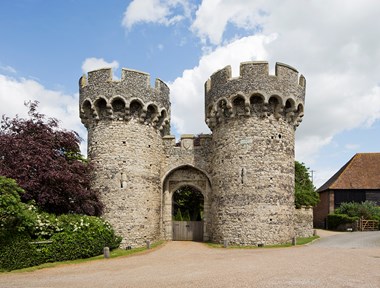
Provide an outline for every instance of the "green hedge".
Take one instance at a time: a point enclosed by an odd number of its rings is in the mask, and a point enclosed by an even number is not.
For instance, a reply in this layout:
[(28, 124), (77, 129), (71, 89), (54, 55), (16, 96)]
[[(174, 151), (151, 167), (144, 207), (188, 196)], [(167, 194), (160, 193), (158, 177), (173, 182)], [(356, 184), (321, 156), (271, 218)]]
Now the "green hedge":
[[(26, 231), (22, 233), (14, 233), (14, 231), (9, 231), (9, 233), (3, 233), (0, 239), (0, 270), (7, 271), (33, 266), (48, 262), (53, 262), (78, 259), (101, 255), (104, 247), (108, 247), (112, 249), (116, 248), (120, 245), (121, 237), (116, 236), (112, 228), (109, 223), (97, 217), (74, 215), (62, 215), (53, 220), (51, 217), (39, 217), (38, 224), (31, 235)], [(46, 242), (47, 239), (52, 244), (35, 244), (41, 242)], [(38, 238), (31, 237), (38, 235)]]
[(360, 218), (356, 217), (351, 217), (345, 214), (329, 214), (327, 217), (328, 227), (329, 229), (334, 230), (338, 228), (340, 226), (338, 225), (353, 223)]
[(16, 233), (18, 234), (9, 235), (5, 236), (0, 239), (0, 270), (7, 271), (38, 265), (42, 263), (40, 255), (37, 250), (35, 245), (30, 244), (31, 240), (30, 236), (24, 233)]
[(114, 234), (109, 231), (105, 232), (95, 231), (77, 231), (79, 232), (71, 233), (65, 232), (56, 234), (51, 238), (52, 244), (46, 245), (45, 252), (49, 257), (49, 262), (71, 260), (90, 257), (102, 254), (104, 247), (108, 247), (111, 249), (118, 248), (120, 241)]

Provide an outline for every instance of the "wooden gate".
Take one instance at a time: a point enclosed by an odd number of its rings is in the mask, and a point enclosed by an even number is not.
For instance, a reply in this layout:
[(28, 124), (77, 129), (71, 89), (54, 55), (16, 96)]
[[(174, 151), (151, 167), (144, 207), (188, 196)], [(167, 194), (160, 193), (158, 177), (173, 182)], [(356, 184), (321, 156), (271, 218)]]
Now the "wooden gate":
[(359, 231), (374, 231), (379, 230), (379, 221), (373, 220), (366, 220), (362, 218), (359, 221)]
[(173, 224), (173, 241), (203, 241), (203, 230), (204, 222), (202, 221), (173, 221), (172, 226)]

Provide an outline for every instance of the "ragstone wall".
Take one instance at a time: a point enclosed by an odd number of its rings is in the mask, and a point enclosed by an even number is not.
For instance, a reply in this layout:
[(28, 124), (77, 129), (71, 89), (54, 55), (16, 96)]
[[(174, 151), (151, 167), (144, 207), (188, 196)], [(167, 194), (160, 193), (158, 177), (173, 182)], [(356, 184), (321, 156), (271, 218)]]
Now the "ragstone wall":
[(312, 207), (302, 207), (299, 209), (295, 209), (294, 220), (295, 237), (310, 237), (314, 235), (313, 222), (313, 211)]

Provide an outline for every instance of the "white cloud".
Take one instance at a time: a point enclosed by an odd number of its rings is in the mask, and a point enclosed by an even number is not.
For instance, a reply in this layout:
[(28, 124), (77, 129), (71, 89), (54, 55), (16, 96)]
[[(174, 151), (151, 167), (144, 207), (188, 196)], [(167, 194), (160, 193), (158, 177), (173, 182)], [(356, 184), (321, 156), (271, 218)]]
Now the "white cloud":
[(239, 28), (242, 28), (253, 31), (258, 26), (262, 23), (266, 16), (266, 14), (263, 9), (264, 7), (265, 1), (254, 1), (238, 0), (232, 1), (224, 0), (226, 1), (203, 0), (196, 13), (196, 18), (191, 27), (192, 31), (200, 37), (205, 43), (208, 39), (213, 44), (217, 45), (221, 43), (223, 38), (223, 33), (225, 32), (226, 28), (229, 23)]
[(103, 68), (111, 68), (116, 69), (119, 67), (119, 63), (116, 61), (108, 62), (106, 61), (102, 58), (87, 58), (82, 64), (82, 71), (83, 73), (87, 73), (87, 72)]
[[(48, 117), (54, 117), (61, 121), (61, 127), (69, 130), (73, 130), (77, 132), (81, 135), (86, 135), (86, 131), (84, 127), (81, 123), (78, 114), (78, 94), (70, 95), (65, 94), (59, 91), (48, 90), (39, 83), (37, 81), (23, 78), (17, 79), (5, 76), (0, 74), (0, 103), (6, 103), (6, 105), (0, 105), (0, 114), (12, 118), (18, 115), (21, 117), (27, 117), (27, 108), (23, 106), (25, 101), (39, 101), (39, 106), (38, 111)], [(84, 140), (81, 147), (82, 153), (86, 153), (86, 143)]]
[[(208, 53), (200, 59), (198, 66), (186, 71), (171, 84), (173, 104), (172, 112), (174, 125), (180, 133), (188, 133), (205, 132), (203, 104), (203, 84), (212, 73), (226, 65), (231, 64), (236, 74), (238, 62), (257, 59), (290, 64), (306, 76), (307, 84), (305, 117), (297, 131), (296, 149), (297, 159), (311, 165), (318, 160), (320, 148), (333, 144), (334, 135), (356, 128), (371, 126), (375, 121), (380, 119), (380, 65), (380, 42), (377, 37), (380, 33), (380, 26), (372, 23), (377, 23), (380, 12), (380, 2), (370, 0), (356, 1), (352, 0), (340, 1), (329, 1), (329, 5), (324, 5), (317, 1), (308, 1), (301, 4), (295, 0), (271, 1), (219, 0), (221, 1), (203, 0), (198, 9), (191, 29), (201, 40), (203, 44), (202, 50)], [(259, 31), (261, 36), (253, 36), (231, 41), (236, 35), (226, 33), (230, 27), (241, 28), (251, 35)], [(272, 37), (270, 42), (250, 43), (258, 37), (264, 39)], [(327, 177), (325, 171), (318, 171), (320, 177)], [(260, 58), (254, 51), (260, 46)]]
[(172, 121), (178, 133), (191, 133), (196, 134), (201, 132), (208, 133), (209, 131), (204, 121), (204, 110), (201, 108), (204, 107), (204, 84), (211, 74), (228, 65), (231, 65), (233, 75), (236, 76), (239, 74), (239, 68), (240, 62), (255, 60), (262, 60), (268, 58), (264, 46), (274, 40), (276, 36), (274, 35), (266, 36), (258, 35), (243, 38), (235, 41), (223, 47), (220, 47), (201, 58), (197, 66), (192, 69), (184, 71), (181, 77), (178, 77), (174, 82), (169, 84), (171, 90), (172, 112)]
[(191, 14), (192, 5), (186, 0), (133, 0), (128, 6), (124, 14), (124, 17), (122, 21), (123, 26), (129, 29), (134, 25), (138, 23), (156, 23), (161, 24), (167, 26), (177, 23), (185, 18), (189, 18)]
[(328, 6), (312, 1), (307, 5), (298, 5), (292, 1), (283, 1), (280, 5), (271, 8), (270, 17), (264, 26), (264, 33), (278, 32), (278, 39), (266, 47), (271, 59), (291, 64), (304, 74), (307, 80), (306, 108), (304, 121), (297, 132), (296, 150), (298, 159), (302, 159), (305, 163), (312, 163), (318, 159), (320, 148), (330, 143), (335, 135), (355, 128), (369, 126), (380, 117), (380, 93), (379, 84), (380, 67), (374, 64), (380, 62), (380, 43), (373, 40), (373, 35), (380, 34), (380, 27), (373, 26), (380, 12), (380, 4), (373, 1), (365, 1), (358, 3), (354, 1), (347, 1), (343, 7), (340, 1), (332, 1)]
[(0, 66), (0, 70), (4, 70), (2, 71), (10, 73), (15, 74), (17, 73), (16, 69), (11, 66), (7, 65), (5, 66)]

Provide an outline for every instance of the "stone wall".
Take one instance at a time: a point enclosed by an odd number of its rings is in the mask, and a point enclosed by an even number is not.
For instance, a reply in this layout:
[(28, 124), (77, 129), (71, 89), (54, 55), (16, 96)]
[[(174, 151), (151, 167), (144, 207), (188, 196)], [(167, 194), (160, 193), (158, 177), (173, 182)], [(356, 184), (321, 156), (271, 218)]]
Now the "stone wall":
[(299, 209), (295, 209), (294, 220), (295, 237), (309, 237), (313, 236), (314, 231), (313, 226), (313, 211), (312, 207), (303, 207)]
[(273, 244), (289, 242), (294, 233), (292, 219), (294, 211), (294, 150), (294, 129), (282, 120), (278, 121), (272, 117), (263, 118), (249, 117), (235, 119), (219, 125), (213, 132), (214, 146), (213, 169), (212, 178), (213, 186), (212, 219), (213, 225), (211, 239), (215, 242), (221, 243), (225, 238), (231, 243), (242, 245)]
[(159, 176), (161, 156), (163, 152), (161, 136), (155, 128), (140, 124), (135, 118), (128, 122), (122, 121), (101, 121), (93, 125), (89, 130), (89, 157), (95, 165), (95, 176), (94, 187), (100, 190), (102, 200), (106, 207), (104, 217), (109, 220), (119, 235), (123, 236), (122, 246), (142, 246), (147, 239), (153, 241), (161, 239), (161, 221), (160, 217), (161, 203), (161, 189)]

